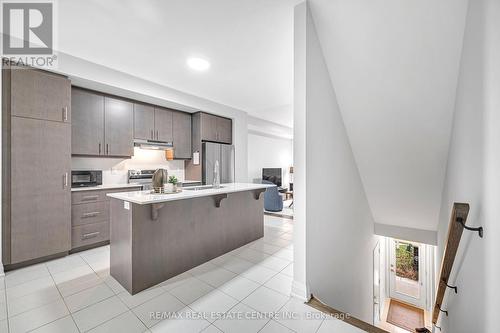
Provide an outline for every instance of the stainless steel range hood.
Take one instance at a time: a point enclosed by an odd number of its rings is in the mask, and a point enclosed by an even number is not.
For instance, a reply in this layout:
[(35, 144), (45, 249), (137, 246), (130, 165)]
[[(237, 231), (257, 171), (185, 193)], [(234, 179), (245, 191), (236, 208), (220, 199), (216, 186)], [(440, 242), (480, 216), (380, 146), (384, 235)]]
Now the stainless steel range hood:
[(134, 146), (138, 147), (142, 149), (161, 150), (168, 150), (173, 148), (173, 142), (169, 142), (150, 140), (134, 139)]

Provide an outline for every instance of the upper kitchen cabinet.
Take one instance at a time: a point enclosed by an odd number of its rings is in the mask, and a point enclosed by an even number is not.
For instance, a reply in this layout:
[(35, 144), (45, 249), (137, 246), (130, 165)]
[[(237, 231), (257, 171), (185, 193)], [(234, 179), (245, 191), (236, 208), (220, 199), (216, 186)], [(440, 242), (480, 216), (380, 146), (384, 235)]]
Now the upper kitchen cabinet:
[(205, 113), (200, 113), (201, 134), (201, 138), (202, 140), (213, 141), (217, 141), (217, 116)]
[(173, 142), (173, 112), (168, 109), (159, 107), (155, 107), (155, 135), (154, 140), (166, 142)]
[(231, 144), (232, 142), (232, 120), (227, 118), (219, 117), (217, 117), (217, 141), (223, 143)]
[(121, 99), (105, 96), (104, 99), (104, 121), (105, 155), (112, 156), (128, 157), (133, 155), (134, 118), (134, 109), (132, 103)]
[(72, 125), (72, 154), (77, 155), (101, 155), (105, 154), (104, 147), (104, 96), (100, 94), (90, 91), (73, 87), (71, 94), (71, 102), (73, 114)]
[(227, 118), (217, 116), (205, 113), (200, 113), (201, 135), (201, 139), (206, 141), (210, 141), (231, 144), (232, 142), (232, 120)]
[(71, 92), (73, 120), (72, 121), (72, 155), (105, 156), (128, 157), (133, 156), (134, 111), (133, 103), (118, 98), (105, 96), (104, 94), (76, 87), (72, 87)]
[(134, 139), (150, 140), (154, 140), (156, 135), (155, 128), (155, 108), (149, 105), (134, 103)]
[(66, 77), (39, 70), (13, 66), (10, 72), (11, 77), (10, 81), (11, 87), (11, 107), (13, 116), (17, 116), (45, 120), (64, 122), (71, 123), (71, 86), (70, 82)]
[(175, 159), (190, 159), (192, 154), (191, 137), (192, 130), (191, 129), (191, 114), (182, 112), (173, 112), (173, 134), (174, 156)]

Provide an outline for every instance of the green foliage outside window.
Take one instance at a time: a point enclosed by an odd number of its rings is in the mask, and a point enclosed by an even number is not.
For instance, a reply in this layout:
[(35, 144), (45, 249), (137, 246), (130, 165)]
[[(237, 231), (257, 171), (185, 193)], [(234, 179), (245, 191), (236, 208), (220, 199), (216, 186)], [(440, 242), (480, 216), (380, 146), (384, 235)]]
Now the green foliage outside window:
[(396, 270), (397, 276), (413, 280), (418, 282), (418, 248), (417, 248), (410, 244), (404, 243), (400, 243), (396, 248)]

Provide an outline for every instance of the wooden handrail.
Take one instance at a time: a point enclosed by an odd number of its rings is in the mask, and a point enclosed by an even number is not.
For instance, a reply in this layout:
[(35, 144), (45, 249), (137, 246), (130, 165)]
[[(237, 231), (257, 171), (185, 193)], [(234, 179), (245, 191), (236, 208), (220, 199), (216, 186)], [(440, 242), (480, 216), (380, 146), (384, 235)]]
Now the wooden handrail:
[[(448, 230), (447, 243), (444, 251), (444, 255), (442, 260), (438, 287), (435, 304), (434, 304), (432, 320), (433, 324), (436, 324), (440, 313), (444, 310), (441, 307), (448, 284), (449, 277), (453, 266), (459, 245), (463, 231), (468, 215), (470, 209), (469, 204), (463, 203), (454, 203)], [(462, 223), (464, 224), (458, 223), (459, 219)]]

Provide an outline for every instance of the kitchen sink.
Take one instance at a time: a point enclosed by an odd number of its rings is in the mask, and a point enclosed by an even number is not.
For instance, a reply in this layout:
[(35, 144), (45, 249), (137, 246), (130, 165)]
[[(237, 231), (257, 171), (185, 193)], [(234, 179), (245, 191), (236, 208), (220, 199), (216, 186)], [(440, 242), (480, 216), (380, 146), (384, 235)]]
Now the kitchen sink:
[[(201, 186), (196, 186), (188, 187), (184, 187), (183, 190), (196, 191), (203, 190), (214, 189), (216, 188), (212, 185), (205, 185)], [(225, 187), (221, 185), (219, 188), (223, 188)]]

